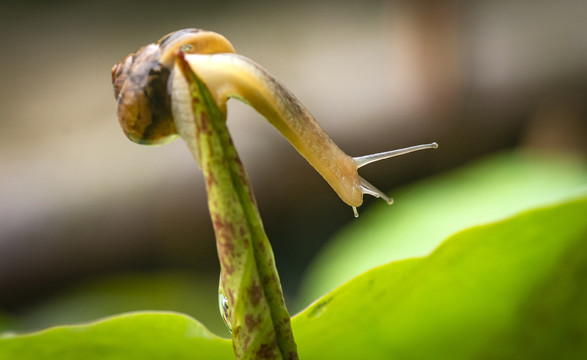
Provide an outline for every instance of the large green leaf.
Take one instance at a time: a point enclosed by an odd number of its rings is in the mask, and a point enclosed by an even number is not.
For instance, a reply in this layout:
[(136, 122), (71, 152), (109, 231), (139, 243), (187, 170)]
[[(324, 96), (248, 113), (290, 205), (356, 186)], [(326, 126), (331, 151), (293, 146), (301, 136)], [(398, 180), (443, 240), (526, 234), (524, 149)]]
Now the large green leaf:
[(210, 330), (223, 338), (229, 338), (230, 334), (218, 312), (218, 299), (216, 295), (218, 287), (218, 275), (179, 271), (122, 273), (93, 278), (85, 278), (82, 283), (60, 292), (59, 296), (50, 297), (37, 305), (29, 307), (13, 319), (7, 318), (3, 329), (1, 313), (0, 317), (0, 332), (5, 329), (20, 331), (29, 331), (64, 324), (83, 323), (114, 314), (147, 310), (180, 312), (196, 318)]
[(450, 238), (427, 257), (399, 261), (368, 271), (322, 298), (292, 320), (301, 359), (429, 359), (566, 358), (587, 358), (587, 198), (565, 204), (524, 213), (508, 220), (463, 231)]
[(7, 360), (77, 360), (81, 359), (90, 360), (175, 359), (211, 359), (233, 359), (231, 341), (217, 337), (204, 328), (200, 323), (185, 315), (168, 312), (148, 313), (137, 312), (120, 315), (89, 324), (69, 326), (61, 326), (30, 334), (17, 336), (8, 334), (0, 338), (0, 359)]
[[(569, 202), (530, 211), (500, 222), (469, 229), (452, 236), (428, 256), (394, 262), (371, 270), (357, 277), (319, 300), (291, 320), (302, 359), (420, 359), (443, 358), (459, 359), (498, 358), (584, 358), (587, 354), (587, 283), (587, 197)], [(136, 313), (118, 316), (87, 325), (58, 327), (33, 334), (0, 338), (0, 359), (232, 359), (230, 341), (215, 337), (194, 320), (186, 316), (172, 313)]]
[(372, 267), (394, 261), (428, 254), (450, 235), (473, 226), (505, 218), (526, 209), (562, 200), (587, 188), (587, 165), (582, 159), (543, 153), (518, 151), (498, 155), (483, 159), (467, 167), (392, 192), (396, 200), (392, 208), (381, 202), (361, 213), (361, 217), (329, 242), (310, 268), (300, 290), (299, 304), (304, 305)]

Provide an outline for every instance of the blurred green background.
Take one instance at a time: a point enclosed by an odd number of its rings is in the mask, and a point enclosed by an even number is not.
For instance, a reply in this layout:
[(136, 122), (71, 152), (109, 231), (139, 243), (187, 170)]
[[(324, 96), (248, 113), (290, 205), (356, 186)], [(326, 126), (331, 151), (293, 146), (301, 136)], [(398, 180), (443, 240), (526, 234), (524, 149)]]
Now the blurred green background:
[[(227, 335), (217, 311), (217, 279), (219, 270), (201, 175), (182, 141), (158, 148), (141, 147), (127, 140), (118, 126), (109, 68), (125, 55), (173, 30), (195, 26), (224, 34), (240, 52), (263, 65), (294, 92), (341, 148), (353, 156), (437, 140), (439, 150), (414, 154), (365, 168), (362, 175), (375, 185), (398, 195), (396, 205), (385, 210), (399, 218), (397, 227), (418, 226), (401, 218), (403, 214), (421, 214), (424, 194), (446, 206), (452, 199), (441, 185), (425, 194), (399, 186), (482, 162), (493, 153), (514, 149), (536, 150), (528, 166), (506, 159), (500, 172), (452, 185), (465, 192), (467, 185), (486, 192), (471, 191), (466, 200), (454, 202), (455, 214), (437, 208), (427, 219), (461, 219), (475, 205), (476, 212), (497, 217), (567, 194), (585, 182), (584, 171), (587, 149), (587, 51), (584, 1), (535, 1), (530, 9), (526, 2), (456, 1), (294, 1), (289, 2), (249, 1), (99, 1), (8, 1), (0, 14), (1, 65), (0, 100), (0, 329), (31, 330), (57, 324), (90, 320), (105, 315), (134, 310), (177, 310), (197, 317), (216, 333)], [(355, 273), (326, 275), (333, 283), (321, 284), (306, 273), (326, 271), (329, 262), (346, 258), (334, 251), (346, 241), (340, 231), (370, 223), (371, 198), (358, 210), (364, 215), (355, 221), (351, 211), (293, 148), (253, 110), (237, 102), (229, 103), (229, 124), (254, 186), (290, 309), (294, 312), (322, 293)], [(427, 225), (437, 237), (417, 236), (412, 250), (389, 248), (379, 260), (367, 260), (354, 271), (383, 261), (424, 254), (447, 234)], [(523, 192), (525, 182), (549, 176), (559, 180), (535, 181)], [(382, 233), (396, 230), (392, 222)]]

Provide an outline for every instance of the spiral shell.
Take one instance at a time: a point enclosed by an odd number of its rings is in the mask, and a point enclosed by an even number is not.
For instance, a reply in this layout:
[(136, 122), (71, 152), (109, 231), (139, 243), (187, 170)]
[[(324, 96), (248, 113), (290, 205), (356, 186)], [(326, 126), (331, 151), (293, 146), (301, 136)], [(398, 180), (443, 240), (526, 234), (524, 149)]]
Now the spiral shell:
[(176, 56), (179, 50), (186, 53), (203, 54), (234, 52), (232, 45), (222, 36), (213, 32), (196, 29), (185, 29), (168, 34), (154, 44), (150, 44), (141, 48), (136, 52), (127, 56), (121, 61), (112, 67), (112, 80), (115, 98), (118, 102), (118, 118), (124, 133), (131, 141), (146, 145), (161, 145), (173, 140), (178, 136), (172, 116), (169, 83), (170, 75), (173, 70)]

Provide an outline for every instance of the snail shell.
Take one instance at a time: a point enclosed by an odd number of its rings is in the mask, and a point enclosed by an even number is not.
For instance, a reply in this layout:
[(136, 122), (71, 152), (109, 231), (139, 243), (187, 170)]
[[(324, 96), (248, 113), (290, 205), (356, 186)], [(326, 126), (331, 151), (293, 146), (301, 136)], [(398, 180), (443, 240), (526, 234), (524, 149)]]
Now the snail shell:
[(112, 80), (115, 98), (118, 102), (118, 118), (124, 133), (131, 141), (146, 145), (160, 145), (174, 140), (177, 136), (177, 132), (172, 115), (169, 83), (170, 75), (174, 65), (176, 55), (178, 51), (195, 54), (234, 53), (234, 48), (227, 39), (217, 33), (196, 29), (184, 29), (167, 35), (154, 44), (150, 44), (139, 49), (136, 53), (128, 55), (121, 61), (112, 67)]

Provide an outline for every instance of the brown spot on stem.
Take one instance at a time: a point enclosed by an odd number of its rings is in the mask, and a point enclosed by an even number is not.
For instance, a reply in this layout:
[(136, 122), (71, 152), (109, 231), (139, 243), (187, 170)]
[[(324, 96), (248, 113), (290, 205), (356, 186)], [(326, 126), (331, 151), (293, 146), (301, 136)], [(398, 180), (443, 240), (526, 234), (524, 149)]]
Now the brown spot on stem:
[(233, 243), (230, 238), (224, 238), (223, 236), (224, 241), (223, 241), (219, 239), (219, 244), (222, 248), (222, 249), (221, 253), (226, 256), (234, 256), (235, 254), (234, 249), (235, 251), (235, 247)]
[(206, 185), (208, 189), (209, 189), (214, 186), (218, 185), (218, 181), (216, 179), (214, 175), (215, 174), (211, 172), (207, 174), (206, 179)]
[(248, 313), (245, 317), (245, 323), (249, 332), (252, 332), (257, 323), (257, 321), (255, 320), (253, 315), (249, 314)]
[(271, 344), (262, 344), (259, 348), (256, 353), (256, 359), (274, 359), (275, 357), (274, 352), (273, 350), (276, 345), (275, 343)]
[(257, 306), (260, 302), (261, 299), (263, 295), (262, 289), (260, 285), (256, 283), (253, 283), (249, 289), (249, 298), (253, 306)]
[(218, 238), (217, 243), (217, 244), (219, 255), (222, 259), (233, 259), (237, 257), (234, 250), (234, 244), (230, 241), (228, 240), (222, 241)]
[(201, 126), (198, 126), (198, 130), (202, 133), (210, 134), (211, 132), (208, 126), (210, 121), (207, 114), (203, 112), (199, 111), (198, 114), (200, 117), (200, 121), (198, 121), (198, 124)]
[(229, 264), (225, 258), (221, 257), (220, 258), (221, 266), (224, 271), (229, 275), (231, 275), (234, 271), (234, 267)]
[(234, 294), (233, 290), (230, 290), (229, 288), (228, 294), (230, 301), (231, 304), (235, 304), (234, 298)]
[(219, 239), (224, 239), (227, 247), (228, 245), (230, 253), (234, 252), (234, 246), (232, 242), (235, 237), (235, 231), (233, 223), (224, 221), (221, 216), (217, 214), (213, 214), (213, 226), (216, 234)]
[(247, 351), (251, 338), (248, 334), (243, 340), (243, 349), (246, 354), (246, 352)]
[[(273, 274), (265, 276), (263, 279), (265, 284), (272, 284), (276, 283), (279, 284), (279, 280), (275, 273), (273, 273)], [(276, 291), (280, 294), (279, 288), (277, 288)]]

